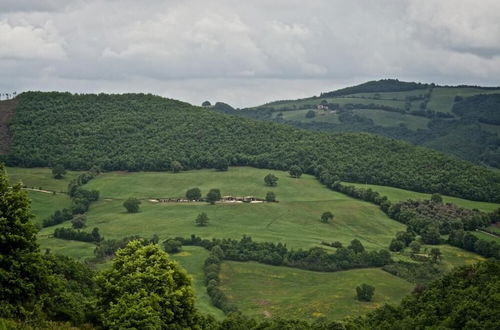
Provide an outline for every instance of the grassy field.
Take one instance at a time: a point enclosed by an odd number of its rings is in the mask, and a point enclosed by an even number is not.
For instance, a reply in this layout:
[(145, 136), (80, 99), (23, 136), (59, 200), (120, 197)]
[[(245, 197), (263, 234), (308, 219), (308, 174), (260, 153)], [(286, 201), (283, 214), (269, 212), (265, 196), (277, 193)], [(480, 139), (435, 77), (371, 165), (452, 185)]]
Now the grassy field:
[[(430, 199), (431, 194), (421, 193), (397, 188), (367, 184), (351, 183), (345, 183), (351, 185), (362, 188), (370, 188), (374, 191), (378, 192), (383, 196), (387, 196), (389, 200), (393, 202), (406, 200), (409, 199)], [(443, 196), (443, 201), (446, 203), (453, 203), (461, 207), (471, 209), (476, 208), (482, 211), (486, 212), (490, 212), (498, 208), (500, 208), (500, 204), (484, 202), (472, 201), (454, 197), (447, 196)]]
[(496, 242), (500, 244), (500, 237), (484, 232), (480, 231), (476, 231), (472, 233), (476, 236), (476, 237), (487, 241), (491, 241)]
[[(313, 319), (324, 317), (328, 319), (338, 319), (348, 316), (360, 315), (370, 311), (386, 303), (396, 304), (411, 291), (414, 285), (379, 269), (365, 269), (344, 271), (331, 273), (317, 272), (259, 264), (252, 262), (223, 262), (221, 273), (221, 288), (230, 300), (244, 313), (252, 316), (267, 317), (273, 316), (290, 318)], [(359, 302), (356, 298), (355, 287), (363, 283), (375, 286), (375, 294), (372, 302)]]
[(57, 210), (65, 208), (70, 207), (71, 201), (68, 195), (59, 193), (55, 194), (35, 191), (28, 191), (28, 195), (32, 202), (32, 210), (35, 215), (34, 222), (40, 224), (46, 218), (51, 215)]
[[(291, 111), (285, 111), (281, 112), (283, 116), (283, 119), (287, 120), (303, 122), (324, 122), (336, 124), (340, 123), (337, 113), (332, 113), (326, 112), (322, 110), (315, 110), (316, 116), (313, 118), (306, 118), (306, 115), (309, 110), (293, 110)], [(278, 115), (278, 111), (274, 113), (274, 119)]]
[(192, 276), (192, 281), (195, 292), (196, 300), (196, 307), (203, 313), (212, 315), (218, 319), (222, 319), (224, 315), (222, 311), (212, 305), (210, 298), (207, 293), (204, 282), (203, 265), (204, 261), (208, 256), (209, 252), (201, 247), (185, 246), (180, 253), (175, 254), (170, 256), (174, 259)]
[(418, 116), (403, 114), (400, 113), (374, 109), (360, 109), (354, 111), (355, 114), (360, 115), (367, 118), (372, 119), (375, 125), (389, 127), (398, 126), (402, 124), (406, 125), (410, 129), (414, 130), (421, 129), (426, 129), (428, 124), (430, 120), (427, 118)]
[(60, 192), (67, 192), (67, 187), (70, 181), (78, 176), (82, 172), (72, 171), (68, 171), (64, 178), (56, 180), (52, 175), (51, 169), (47, 168), (27, 168), (7, 167), (6, 170), (11, 184), (15, 184), (21, 182), (26, 186), (32, 188), (48, 190)]
[(326, 100), (329, 103), (333, 103), (341, 105), (352, 104), (369, 104), (382, 105), (394, 107), (399, 108), (404, 108), (405, 102), (400, 100), (384, 99), (378, 99), (355, 97), (336, 97), (332, 98), (326, 97), (324, 98), (295, 100), (278, 104), (270, 105), (268, 106), (277, 109), (288, 108), (295, 107), (299, 107), (309, 105), (311, 105), (315, 108), (322, 100)]
[(442, 112), (447, 112), (451, 114), (455, 96), (459, 95), (463, 97), (466, 97), (478, 94), (483, 94), (500, 93), (500, 89), (494, 90), (484, 90), (476, 88), (458, 88), (438, 87), (434, 88), (429, 101), (426, 107), (435, 111)]

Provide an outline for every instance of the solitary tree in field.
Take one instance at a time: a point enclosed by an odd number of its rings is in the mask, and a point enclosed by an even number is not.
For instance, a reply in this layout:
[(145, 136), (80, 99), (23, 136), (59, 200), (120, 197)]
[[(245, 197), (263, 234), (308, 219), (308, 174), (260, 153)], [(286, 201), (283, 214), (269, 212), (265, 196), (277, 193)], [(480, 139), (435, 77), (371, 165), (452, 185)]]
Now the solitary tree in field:
[(266, 185), (271, 186), (275, 186), (277, 185), (278, 177), (271, 173), (269, 173), (264, 177), (264, 181)]
[(189, 200), (200, 200), (202, 196), (199, 188), (195, 187), (190, 189), (186, 192), (186, 198)]
[(59, 164), (57, 164), (53, 166), (52, 170), (52, 174), (55, 179), (62, 179), (66, 173), (66, 171), (63, 165)]
[(220, 200), (221, 198), (221, 194), (219, 189), (211, 189), (208, 193), (206, 197), (207, 201), (211, 204), (215, 204), (215, 202)]
[(181, 171), (182, 170), (182, 166), (180, 162), (175, 160), (173, 161), (172, 161), (170, 165), (171, 169), (174, 173), (177, 173)]
[(373, 286), (363, 283), (363, 284), (357, 287), (356, 286), (357, 299), (360, 301), (371, 301), (374, 294), (375, 289)]
[(294, 165), (290, 167), (289, 172), (290, 176), (294, 178), (300, 178), (300, 177), (302, 174), (303, 173), (301, 168), (299, 166), (295, 165)]
[(275, 192), (267, 192), (266, 197), (267, 198), (265, 198), (267, 202), (274, 202), (276, 201), (276, 197), (274, 193)]
[(139, 212), (139, 206), (141, 203), (141, 201), (136, 198), (130, 197), (123, 203), (123, 205), (126, 209), (128, 213), (135, 213)]
[(207, 226), (209, 221), (209, 219), (206, 213), (205, 212), (201, 212), (197, 217), (195, 221), (197, 226)]
[(321, 215), (321, 222), (326, 223), (327, 223), (333, 219), (334, 217), (334, 215), (329, 211), (325, 212)]

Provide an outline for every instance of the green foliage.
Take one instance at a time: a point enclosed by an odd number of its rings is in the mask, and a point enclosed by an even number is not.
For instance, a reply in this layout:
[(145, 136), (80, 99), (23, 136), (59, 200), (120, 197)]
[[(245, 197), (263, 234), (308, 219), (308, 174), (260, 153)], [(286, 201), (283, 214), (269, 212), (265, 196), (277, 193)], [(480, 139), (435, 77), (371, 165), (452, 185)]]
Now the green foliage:
[(303, 172), (301, 167), (296, 165), (294, 165), (290, 167), (289, 172), (290, 176), (294, 178), (300, 178)]
[(209, 189), (211, 190), (207, 193), (206, 200), (211, 204), (215, 204), (215, 202), (220, 200), (222, 196), (220, 191), (221, 190), (213, 188), (215, 189)]
[(420, 252), (421, 248), (421, 244), (417, 241), (412, 241), (409, 246), (413, 254), (418, 254)]
[(131, 241), (122, 249), (117, 252), (111, 269), (104, 271), (97, 276), (98, 296), (97, 306), (101, 321), (105, 327), (112, 329), (135, 328), (155, 328), (183, 329), (195, 326), (196, 320), (196, 313), (194, 307), (194, 297), (190, 278), (183, 269), (156, 245), (144, 245), (139, 241)]
[(219, 158), (215, 163), (215, 169), (219, 171), (227, 171), (229, 166), (229, 162), (228, 160), (224, 158)]
[(311, 119), (309, 118), (313, 118), (317, 115), (316, 114), (314, 110), (310, 110), (306, 113), (305, 117)]
[(196, 188), (192, 188), (188, 190), (187, 190), (186, 194), (186, 198), (189, 200), (193, 200), (197, 201), (201, 199), (202, 196), (201, 191), (199, 188), (195, 187)]
[(436, 263), (441, 260), (442, 256), (442, 254), (439, 248), (431, 248), (429, 255), (430, 255), (431, 261), (432, 263)]
[(171, 168), (172, 172), (177, 173), (181, 171), (182, 171), (183, 168), (181, 163), (178, 161), (175, 160), (170, 163), (170, 170)]
[[(11, 152), (6, 158), (9, 165), (36, 166), (47, 166), (50, 162), (61, 161), (66, 168), (75, 169), (88, 168), (95, 164), (106, 170), (165, 170), (172, 160), (180, 161), (185, 169), (214, 167), (216, 160), (221, 157), (228, 159), (232, 165), (249, 165), (261, 168), (288, 169), (293, 165), (299, 165), (306, 173), (315, 174), (324, 171), (344, 181), (383, 184), (423, 192), (434, 192), (476, 200), (498, 200), (500, 193), (500, 174), (435, 152), (383, 137), (364, 134), (324, 134), (316, 132), (308, 132), (268, 122), (258, 122), (217, 113), (188, 105), (184, 103), (147, 95), (73, 95), (66, 93), (33, 93), (18, 95), (19, 103), (10, 125), (11, 141)], [(73, 139), (75, 135), (85, 136), (85, 139)], [(53, 130), (53, 125), (58, 125), (58, 131)], [(321, 166), (323, 171), (316, 171)]]
[(175, 239), (168, 239), (163, 242), (164, 250), (168, 253), (177, 253), (181, 251), (182, 246), (181, 242)]
[(406, 82), (400, 81), (396, 79), (382, 79), (377, 81), (370, 81), (353, 87), (349, 87), (345, 88), (335, 91), (326, 93), (322, 93), (320, 97), (325, 97), (340, 96), (358, 93), (369, 92), (385, 92), (404, 91), (408, 91), (418, 89), (426, 89), (430, 86), (428, 84), (424, 84), (411, 82)]
[(271, 173), (269, 173), (264, 177), (264, 181), (266, 185), (271, 186), (275, 186), (277, 185), (278, 177)]
[(0, 317), (5, 317), (22, 319), (34, 312), (42, 294), (47, 292), (50, 286), (49, 273), (40, 255), (36, 241), (36, 229), (30, 220), (34, 217), (30, 210), (30, 203), (26, 192), (22, 190), (20, 185), (15, 185), (10, 189), (3, 164), (0, 164), (0, 233), (0, 282)]
[(63, 165), (59, 164), (57, 164), (53, 166), (52, 170), (52, 174), (55, 179), (62, 179), (66, 173), (66, 171)]
[(324, 212), (321, 216), (321, 222), (326, 223), (327, 223), (333, 219), (334, 217), (333, 213), (329, 212), (331, 211), (328, 211)]
[(441, 195), (437, 193), (433, 193), (431, 197), (431, 201), (434, 203), (443, 203), (443, 200)]
[(276, 196), (274, 192), (267, 192), (266, 195), (265, 200), (268, 202), (276, 202)]
[(402, 241), (397, 239), (393, 239), (390, 244), (389, 246), (389, 250), (394, 252), (398, 252), (404, 249), (405, 245), (406, 244)]
[(363, 283), (363, 284), (357, 287), (356, 288), (357, 299), (361, 301), (371, 301), (374, 294), (375, 289), (373, 286)]
[(86, 225), (86, 216), (83, 214), (79, 214), (75, 216), (74, 216), (71, 221), (73, 229), (81, 229), (85, 227)]
[(90, 233), (70, 228), (56, 228), (53, 233), (54, 237), (62, 239), (79, 241), (86, 242), (93, 242), (98, 243), (103, 239), (101, 236), (97, 227), (95, 227)]
[(206, 213), (204, 212), (203, 212), (199, 214), (195, 220), (196, 225), (199, 226), (203, 227), (208, 225), (209, 219)]
[(135, 213), (139, 212), (139, 207), (141, 203), (142, 202), (138, 199), (133, 197), (129, 197), (123, 204), (123, 205), (126, 209), (128, 213)]
[(385, 329), (389, 330), (434, 328), (439, 329), (495, 329), (500, 327), (500, 321), (497, 316), (498, 306), (498, 294), (500, 279), (500, 261), (489, 260), (474, 265), (461, 267), (446, 275), (442, 278), (433, 282), (424, 288), (405, 298), (399, 307), (385, 306), (364, 317), (353, 322), (348, 326), (357, 329)]

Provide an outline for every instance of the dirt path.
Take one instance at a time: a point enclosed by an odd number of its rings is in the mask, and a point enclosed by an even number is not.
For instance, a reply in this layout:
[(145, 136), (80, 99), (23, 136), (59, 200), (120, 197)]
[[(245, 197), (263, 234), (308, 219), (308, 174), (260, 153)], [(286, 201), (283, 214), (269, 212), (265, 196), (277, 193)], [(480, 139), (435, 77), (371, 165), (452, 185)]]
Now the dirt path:
[(17, 100), (13, 99), (14, 100), (8, 100), (0, 101), (0, 154), (7, 154), (9, 151), (10, 143), (10, 139), (8, 127), (8, 124), (12, 116), (17, 105)]
[(40, 192), (53, 194), (54, 192), (52, 191), (40, 189), (30, 188), (22, 188), (26, 190)]

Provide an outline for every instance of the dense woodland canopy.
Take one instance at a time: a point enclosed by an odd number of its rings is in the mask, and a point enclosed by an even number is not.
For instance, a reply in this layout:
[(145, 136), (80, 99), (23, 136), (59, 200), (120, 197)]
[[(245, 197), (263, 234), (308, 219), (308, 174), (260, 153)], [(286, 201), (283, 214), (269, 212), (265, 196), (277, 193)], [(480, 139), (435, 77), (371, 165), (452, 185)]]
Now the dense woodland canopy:
[(223, 158), (230, 165), (249, 165), (254, 167), (287, 170), (294, 165), (299, 166), (306, 173), (318, 175), (328, 173), (333, 179), (393, 186), (416, 191), (435, 192), (477, 200), (500, 201), (500, 174), (436, 152), (391, 139), (367, 134), (330, 134), (311, 132), (269, 122), (260, 122), (221, 114), (181, 102), (143, 94), (109, 95), (74, 95), (67, 93), (52, 93), (30, 92), (18, 95), (18, 106), (10, 124), (11, 144), (10, 152), (5, 158), (6, 164), (29, 167), (62, 164), (69, 169), (88, 169), (95, 165), (105, 170), (169, 170), (173, 162), (179, 162), (183, 169), (214, 168)]

